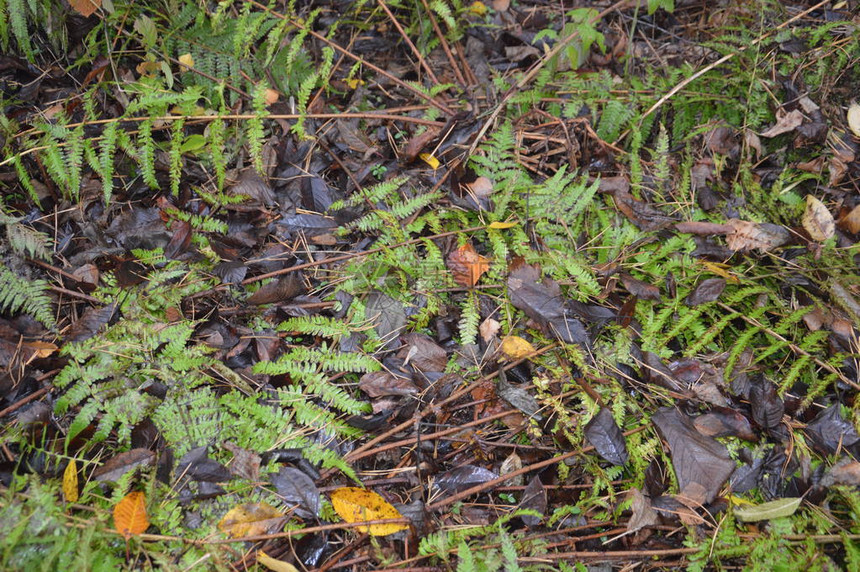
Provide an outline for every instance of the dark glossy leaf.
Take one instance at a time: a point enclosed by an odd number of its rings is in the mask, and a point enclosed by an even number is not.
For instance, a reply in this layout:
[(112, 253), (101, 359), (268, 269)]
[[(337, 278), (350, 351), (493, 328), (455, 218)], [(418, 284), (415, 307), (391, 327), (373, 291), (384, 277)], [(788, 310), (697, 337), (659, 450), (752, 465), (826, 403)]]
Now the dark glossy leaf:
[(687, 297), (685, 301), (688, 306), (695, 306), (711, 302), (716, 301), (725, 288), (727, 282), (722, 278), (710, 278), (700, 282), (694, 290)]
[(370, 397), (375, 398), (385, 396), (393, 396), (414, 395), (418, 394), (420, 390), (411, 379), (404, 377), (394, 375), (386, 371), (378, 371), (364, 374), (360, 380), (359, 385), (359, 389), (363, 391)]
[(187, 477), (194, 481), (217, 482), (222, 482), (229, 481), (232, 477), (230, 471), (222, 464), (208, 457), (208, 447), (202, 446), (193, 449), (187, 453), (178, 461), (175, 473), (177, 477)]
[(338, 226), (337, 222), (331, 218), (315, 214), (302, 213), (289, 215), (278, 221), (277, 226), (283, 228), (287, 233), (291, 235), (297, 231), (302, 230), (309, 236), (321, 233), (329, 233), (335, 230)]
[(620, 429), (615, 422), (611, 412), (608, 408), (602, 407), (598, 413), (585, 425), (585, 437), (601, 457), (612, 464), (620, 466), (626, 464), (629, 458), (624, 437)]
[(277, 473), (272, 473), (270, 479), (278, 493), (282, 497), (285, 504), (295, 508), (295, 514), (302, 518), (310, 518), (318, 516), (321, 506), (321, 498), (320, 493), (313, 480), (300, 470), (292, 467), (281, 467)]
[(173, 234), (170, 241), (164, 249), (164, 254), (167, 259), (175, 259), (187, 251), (191, 243), (192, 233), (192, 227), (188, 221), (173, 221), (171, 227)]
[(567, 343), (589, 344), (590, 338), (582, 323), (577, 319), (566, 315), (564, 305), (565, 301), (558, 283), (550, 279), (541, 280), (539, 268), (531, 265), (521, 264), (511, 271), (507, 281), (509, 296), (512, 304), (523, 312), (530, 318), (540, 324), (547, 333)]
[(436, 478), (433, 485), (444, 492), (454, 494), (468, 489), (474, 486), (496, 479), (499, 475), (487, 469), (473, 465), (465, 465), (446, 472)]
[(91, 338), (105, 325), (110, 322), (117, 310), (117, 302), (98, 308), (88, 308), (73, 324), (66, 334), (66, 341), (71, 342), (79, 342)]
[(292, 272), (281, 277), (274, 281), (264, 285), (247, 299), (247, 303), (253, 305), (259, 305), (280, 302), (288, 300), (306, 291), (304, 281), (300, 272)]
[(632, 294), (640, 299), (647, 300), (661, 301), (661, 297), (660, 292), (658, 287), (634, 278), (626, 274), (622, 274), (621, 279), (623, 286)]
[[(547, 511), (547, 494), (544, 486), (540, 479), (539, 475), (535, 475), (524, 489), (522, 498), (517, 508), (531, 510), (538, 512), (545, 515)], [(538, 526), (542, 520), (534, 515), (523, 515), (522, 520), (528, 526)]]
[(306, 209), (321, 212), (327, 211), (330, 206), (334, 201), (332, 188), (319, 176), (311, 175), (302, 178), (301, 190), (302, 194), (302, 203)]
[(443, 372), (447, 365), (448, 359), (447, 352), (427, 335), (415, 332), (407, 334), (401, 338), (406, 346), (398, 353), (398, 357), (408, 361), (414, 367), (423, 372)]
[(695, 418), (694, 423), (696, 429), (704, 435), (717, 438), (721, 437), (734, 436), (749, 441), (758, 441), (758, 436), (753, 431), (749, 420), (744, 416), (735, 410), (725, 407), (716, 407), (710, 412)]
[(92, 476), (93, 480), (100, 481), (109, 481), (116, 482), (126, 473), (142, 466), (148, 466), (152, 465), (155, 459), (155, 453), (146, 449), (138, 448), (117, 455), (108, 460), (105, 464), (93, 471)]
[(717, 495), (723, 485), (735, 469), (735, 463), (730, 457), (727, 448), (715, 440), (698, 432), (690, 419), (673, 407), (663, 407), (652, 416), (652, 421), (663, 439), (668, 443), (675, 472), (681, 495), (696, 502), (703, 504), (710, 503)]
[(247, 266), (243, 263), (239, 261), (226, 261), (217, 265), (212, 272), (221, 279), (222, 283), (239, 285), (244, 280), (248, 270)]
[(784, 404), (782, 399), (777, 395), (775, 385), (771, 382), (762, 378), (751, 385), (750, 389), (749, 398), (751, 407), (752, 419), (761, 427), (767, 429), (775, 427), (781, 423), (784, 412)]
[(834, 404), (817, 415), (814, 420), (807, 425), (805, 432), (816, 449), (828, 455), (834, 453), (839, 449), (850, 449), (857, 445), (860, 438), (852, 423), (841, 416), (839, 404)]

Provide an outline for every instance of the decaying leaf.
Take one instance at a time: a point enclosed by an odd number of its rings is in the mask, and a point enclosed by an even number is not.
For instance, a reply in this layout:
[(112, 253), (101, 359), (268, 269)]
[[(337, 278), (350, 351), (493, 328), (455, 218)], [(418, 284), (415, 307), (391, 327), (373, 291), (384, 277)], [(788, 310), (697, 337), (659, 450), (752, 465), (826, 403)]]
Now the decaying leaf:
[[(538, 512), (544, 516), (547, 512), (547, 493), (539, 475), (535, 475), (524, 489), (520, 503), (517, 508)], [(523, 522), (528, 526), (535, 526), (539, 525), (541, 520), (538, 516), (528, 514), (522, 516)]]
[(447, 264), (456, 283), (466, 287), (473, 287), (478, 281), (483, 274), (489, 270), (489, 259), (478, 254), (470, 243), (466, 243), (454, 251), (450, 253), (447, 259)]
[(117, 455), (108, 460), (105, 464), (93, 471), (92, 478), (97, 481), (118, 481), (120, 477), (126, 473), (139, 467), (151, 465), (155, 459), (155, 453), (147, 449), (141, 448), (136, 448), (131, 450)]
[(143, 492), (132, 492), (123, 497), (113, 509), (114, 526), (127, 540), (132, 536), (141, 534), (148, 528), (149, 522), (145, 506), (146, 500)]
[(801, 504), (802, 498), (783, 498), (753, 506), (746, 506), (735, 508), (734, 513), (735, 517), (742, 522), (756, 522), (790, 516), (795, 513)]
[(261, 550), (256, 553), (256, 561), (270, 570), (274, 572), (299, 572), (299, 570), (293, 565), (287, 562), (270, 557), (263, 551)]
[(283, 526), (285, 519), (282, 513), (267, 503), (247, 503), (235, 507), (228, 511), (218, 524), (219, 530), (227, 534), (232, 538), (261, 535), (269, 533)]
[(632, 532), (657, 524), (659, 520), (657, 512), (652, 508), (650, 499), (637, 488), (633, 488), (630, 493), (633, 499), (631, 507), (632, 514), (627, 524), (627, 531)]
[(69, 4), (73, 9), (84, 17), (88, 17), (96, 12), (101, 6), (101, 0), (69, 0)]
[(705, 436), (698, 432), (690, 419), (673, 407), (663, 407), (652, 416), (652, 421), (663, 439), (667, 442), (671, 452), (671, 457), (681, 496), (702, 504), (707, 504), (715, 498), (723, 485), (735, 469), (735, 463), (731, 458), (726, 447), (712, 438)]
[(302, 276), (300, 272), (292, 272), (281, 277), (274, 281), (264, 285), (247, 299), (247, 303), (253, 305), (258, 305), (281, 302), (285, 301), (305, 292), (306, 290)]
[[(378, 493), (355, 487), (344, 487), (334, 491), (331, 496), (332, 505), (337, 513), (348, 523), (403, 518), (396, 508), (386, 501)], [(408, 525), (401, 523), (383, 523), (357, 527), (358, 532), (365, 532), (375, 536), (385, 536), (408, 529)]]
[(797, 109), (787, 113), (777, 113), (777, 123), (765, 131), (761, 133), (762, 137), (770, 138), (793, 131), (803, 123), (804, 116), (801, 110)]
[(77, 464), (75, 459), (71, 459), (63, 473), (62, 486), (63, 495), (66, 502), (75, 503), (79, 498)]
[(802, 220), (803, 227), (809, 234), (812, 239), (819, 242), (825, 241), (833, 236), (835, 232), (835, 223), (832, 215), (824, 204), (818, 199), (812, 195), (806, 195), (806, 208)]
[(731, 219), (726, 223), (734, 229), (726, 236), (727, 245), (732, 251), (744, 252), (757, 249), (765, 253), (789, 242), (791, 238), (789, 231), (782, 226), (768, 223), (757, 223), (735, 219)]

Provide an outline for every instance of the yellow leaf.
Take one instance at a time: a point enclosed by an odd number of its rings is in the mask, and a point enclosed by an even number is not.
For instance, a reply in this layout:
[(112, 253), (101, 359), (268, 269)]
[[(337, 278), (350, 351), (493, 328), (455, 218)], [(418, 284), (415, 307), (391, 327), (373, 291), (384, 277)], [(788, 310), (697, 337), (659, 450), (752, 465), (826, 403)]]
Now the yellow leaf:
[(850, 105), (847, 114), (847, 119), (848, 125), (851, 131), (856, 137), (860, 137), (860, 104), (855, 102)]
[(76, 11), (84, 17), (88, 17), (94, 13), (101, 5), (101, 0), (69, 0), (69, 5)]
[[(354, 487), (344, 487), (334, 491), (331, 496), (332, 504), (335, 510), (346, 522), (352, 523), (388, 519), (403, 518), (396, 508), (387, 502), (377, 493)], [(407, 524), (390, 523), (392, 524), (375, 524), (357, 527), (360, 532), (367, 532), (374, 536), (384, 536), (408, 529)]]
[(270, 528), (283, 523), (283, 514), (267, 503), (250, 503), (237, 506), (227, 512), (218, 525), (218, 529), (234, 538), (267, 534)]
[(432, 155), (427, 153), (420, 153), (418, 156), (430, 166), (434, 170), (438, 168), (440, 164), (439, 160)]
[(178, 60), (180, 64), (180, 71), (186, 71), (194, 66), (194, 61), (193, 56), (189, 53), (179, 56)]
[(505, 355), (514, 360), (523, 358), (535, 352), (536, 351), (533, 345), (526, 340), (518, 336), (508, 336), (502, 341), (501, 348), (502, 351)]
[(353, 78), (351, 79), (347, 79), (345, 82), (348, 87), (353, 90), (366, 83), (365, 81), (357, 78)]
[(491, 223), (487, 228), (502, 230), (511, 228), (517, 226), (519, 223), (515, 221), (509, 222), (503, 222), (497, 221)]
[(740, 279), (729, 270), (730, 266), (726, 264), (703, 261), (700, 263), (712, 273), (734, 283), (740, 283)]
[(155, 75), (160, 69), (160, 62), (150, 61), (143, 61), (138, 64), (135, 69), (139, 75), (151, 77)]
[(487, 13), (488, 9), (486, 5), (479, 1), (474, 1), (468, 8), (468, 12), (476, 16), (483, 16)]
[(803, 227), (814, 241), (822, 242), (834, 236), (835, 230), (835, 222), (832, 215), (824, 204), (818, 199), (812, 195), (807, 195), (806, 198), (807, 205), (802, 220)]
[(271, 557), (261, 550), (257, 552), (256, 561), (274, 572), (299, 572), (297, 568), (291, 564)]
[(77, 465), (76, 460), (72, 459), (68, 464), (64, 472), (62, 482), (62, 489), (66, 502), (73, 503), (79, 499)]
[(145, 505), (145, 496), (143, 492), (132, 492), (123, 497), (114, 508), (113, 515), (115, 528), (128, 540), (131, 536), (143, 533), (148, 528), (149, 523)]

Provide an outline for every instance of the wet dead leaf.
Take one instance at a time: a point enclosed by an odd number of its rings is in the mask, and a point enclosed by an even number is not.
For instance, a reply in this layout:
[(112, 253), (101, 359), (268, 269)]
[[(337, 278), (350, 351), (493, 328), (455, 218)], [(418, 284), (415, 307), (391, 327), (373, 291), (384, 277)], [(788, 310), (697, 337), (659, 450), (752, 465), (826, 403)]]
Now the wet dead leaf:
[(101, 0), (69, 0), (69, 4), (73, 9), (84, 17), (88, 17), (95, 13), (101, 6)]
[(92, 476), (93, 480), (100, 481), (111, 481), (115, 482), (126, 473), (139, 467), (151, 465), (155, 459), (155, 453), (147, 449), (141, 448), (137, 448), (126, 452), (121, 453), (108, 460), (105, 464), (93, 471)]
[(841, 218), (838, 223), (839, 228), (851, 234), (857, 234), (860, 230), (860, 205), (857, 205), (846, 215)]
[(218, 524), (218, 529), (232, 538), (261, 535), (269, 533), (283, 526), (285, 519), (282, 513), (267, 503), (247, 503), (235, 507), (228, 511)]
[(312, 518), (318, 516), (322, 505), (320, 492), (311, 478), (299, 469), (291, 467), (281, 467), (277, 473), (271, 474), (271, 482), (286, 505), (293, 508), (295, 514), (301, 518)]
[(698, 432), (690, 419), (673, 407), (663, 407), (652, 416), (652, 421), (663, 439), (668, 444), (681, 496), (702, 504), (710, 503), (718, 494), (723, 485), (735, 469), (735, 463), (731, 458), (726, 447), (712, 438), (705, 436)]
[(141, 534), (148, 528), (149, 522), (146, 510), (146, 500), (143, 492), (132, 492), (123, 497), (114, 508), (113, 515), (115, 528), (128, 540), (132, 536)]
[(473, 465), (464, 465), (448, 471), (437, 477), (434, 481), (434, 486), (439, 489), (447, 493), (454, 494), (470, 488), (477, 485), (496, 479), (499, 475), (485, 468)]
[[(399, 511), (375, 492), (355, 487), (344, 487), (334, 491), (331, 496), (332, 505), (337, 513), (348, 523), (352, 523), (379, 520), (403, 518)], [(357, 531), (368, 533), (373, 536), (386, 536), (409, 528), (407, 524), (397, 523), (385, 523), (357, 527)]]
[(483, 274), (489, 270), (489, 259), (478, 254), (470, 243), (466, 243), (453, 252), (451, 252), (447, 258), (447, 265), (451, 272), (455, 282), (465, 287), (473, 287), (478, 281)]
[(621, 466), (627, 463), (629, 457), (624, 436), (615, 421), (610, 410), (604, 406), (599, 411), (587, 424), (585, 428), (585, 437), (603, 459), (615, 465)]
[(739, 507), (734, 510), (734, 514), (737, 519), (742, 522), (756, 522), (790, 516), (795, 513), (801, 504), (802, 498), (783, 498), (753, 506), (749, 506)]
[(834, 236), (835, 230), (834, 218), (825, 205), (818, 199), (812, 195), (806, 195), (806, 208), (802, 220), (803, 227), (814, 241), (822, 242)]
[(687, 305), (692, 307), (711, 302), (716, 301), (725, 288), (726, 284), (726, 280), (722, 278), (710, 278), (702, 281), (696, 287), (687, 297), (685, 301)]

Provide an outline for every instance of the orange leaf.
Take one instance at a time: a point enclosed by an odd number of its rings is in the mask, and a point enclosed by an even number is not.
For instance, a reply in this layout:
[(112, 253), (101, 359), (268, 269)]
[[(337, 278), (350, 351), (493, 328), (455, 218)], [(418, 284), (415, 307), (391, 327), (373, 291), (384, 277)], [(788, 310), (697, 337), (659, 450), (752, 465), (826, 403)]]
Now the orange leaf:
[(451, 253), (447, 259), (448, 266), (452, 273), (455, 282), (463, 286), (472, 287), (476, 284), (482, 275), (489, 270), (489, 259), (477, 254), (472, 245), (467, 243)]
[[(355, 487), (343, 487), (334, 491), (331, 496), (332, 504), (335, 510), (346, 522), (351, 523), (386, 519), (403, 518), (396, 508), (387, 502), (378, 493)], [(374, 524), (366, 526), (356, 527), (361, 532), (367, 532), (374, 536), (384, 536), (408, 529), (407, 524), (390, 523), (392, 524)]]
[(145, 506), (146, 500), (143, 492), (133, 492), (126, 495), (114, 508), (113, 514), (115, 528), (128, 540), (131, 536), (141, 534), (148, 528), (149, 524)]
[(228, 511), (218, 524), (218, 529), (234, 538), (266, 534), (275, 529), (283, 526), (284, 521), (283, 514), (267, 503), (247, 503), (235, 507)]
[(94, 13), (101, 5), (101, 0), (69, 0), (69, 3), (72, 8), (84, 17), (88, 17)]
[(68, 464), (64, 472), (62, 482), (62, 487), (64, 498), (67, 502), (74, 503), (79, 499), (78, 482), (77, 467), (76, 460), (72, 459)]

